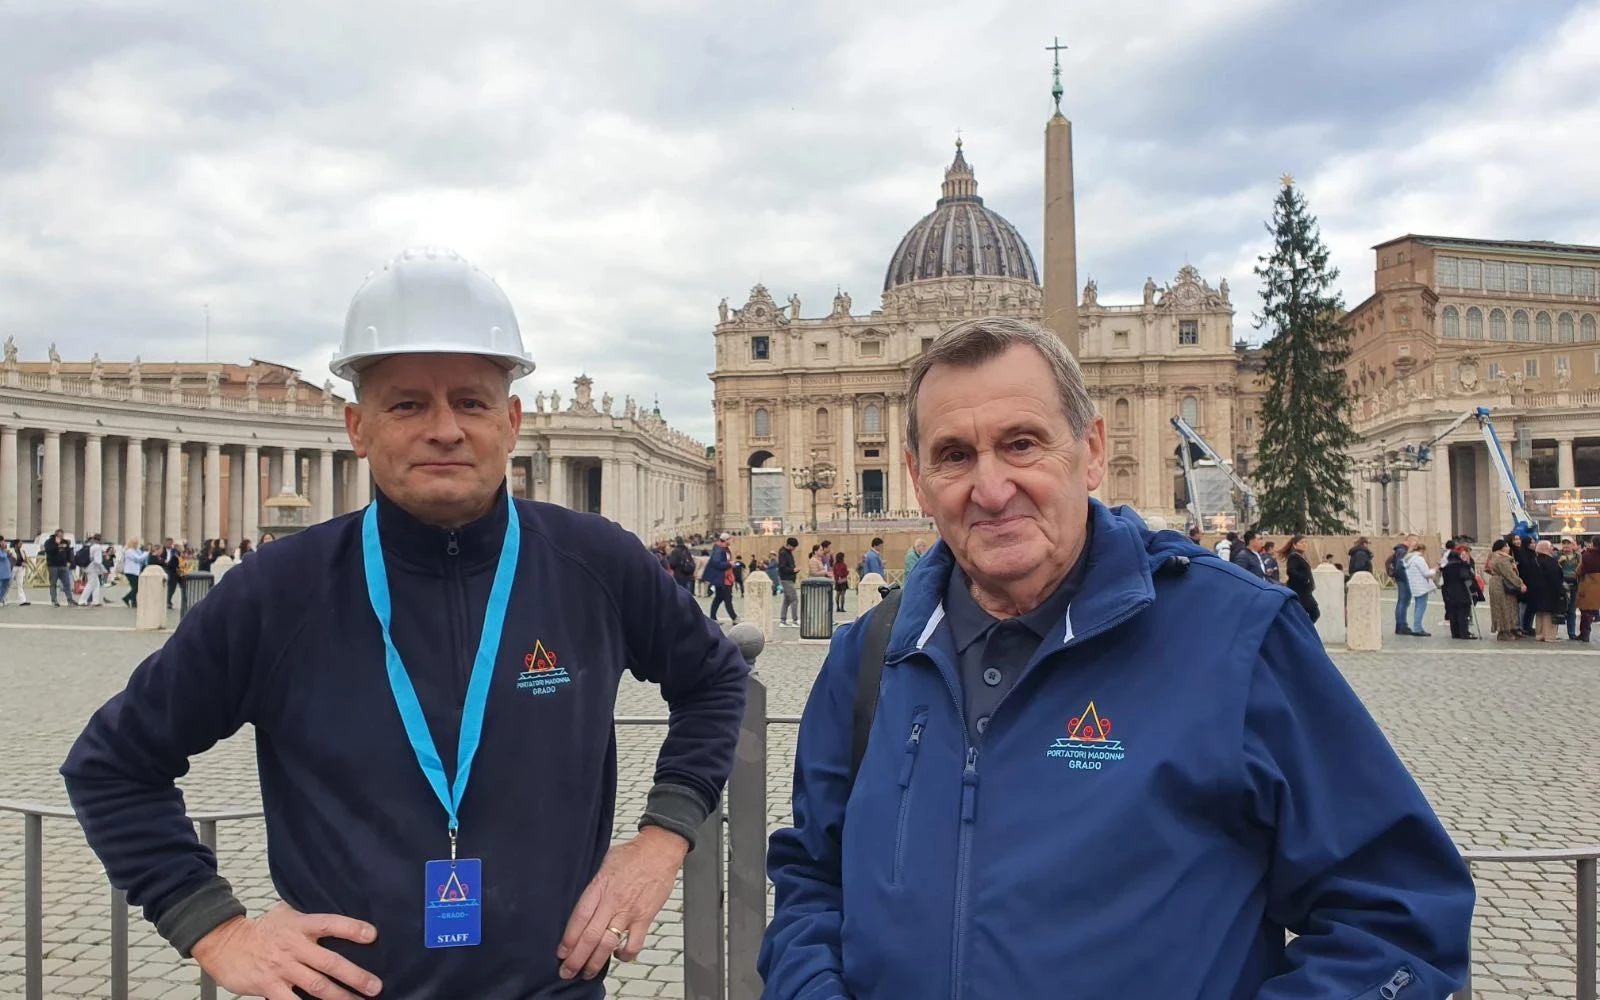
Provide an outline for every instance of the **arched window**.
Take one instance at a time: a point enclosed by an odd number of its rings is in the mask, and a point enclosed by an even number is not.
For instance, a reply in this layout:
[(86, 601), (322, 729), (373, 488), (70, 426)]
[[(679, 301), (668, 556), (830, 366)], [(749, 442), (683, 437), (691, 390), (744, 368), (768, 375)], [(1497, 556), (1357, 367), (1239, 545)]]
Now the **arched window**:
[(1593, 342), (1597, 340), (1597, 331), (1596, 320), (1593, 315), (1586, 314), (1582, 318), (1580, 326), (1580, 332), (1581, 340), (1585, 342)]
[(882, 434), (882, 416), (880, 407), (875, 403), (869, 403), (864, 407), (862, 416), (863, 434)]
[(753, 420), (753, 433), (755, 437), (762, 438), (771, 436), (770, 412), (764, 408), (759, 408), (754, 411)]
[(1558, 320), (1558, 333), (1559, 341), (1563, 343), (1572, 343), (1575, 339), (1575, 326), (1574, 317), (1569, 313), (1562, 313)]
[(1513, 340), (1525, 342), (1530, 341), (1529, 316), (1524, 310), (1517, 310), (1513, 317)]
[(1120, 398), (1115, 401), (1113, 424), (1114, 428), (1121, 430), (1128, 430), (1131, 425), (1131, 407), (1129, 401), (1124, 398)]
[(1466, 339), (1483, 340), (1483, 315), (1480, 309), (1472, 306), (1467, 312), (1466, 317)]
[(1180, 406), (1180, 414), (1183, 420), (1193, 426), (1198, 425), (1198, 400), (1194, 395), (1183, 396)]
[(815, 436), (826, 436), (830, 433), (829, 416), (829, 411), (825, 408), (818, 408), (815, 413)]
[(1507, 322), (1505, 313), (1500, 309), (1495, 309), (1490, 313), (1489, 322), (1489, 335), (1491, 340), (1503, 341), (1507, 340)]
[(1453, 306), (1446, 306), (1442, 313), (1443, 329), (1443, 337), (1455, 339), (1460, 337), (1460, 323), (1458, 310)]
[(1551, 317), (1547, 312), (1542, 311), (1537, 314), (1536, 321), (1536, 341), (1541, 342), (1553, 342), (1553, 329)]
[(1119, 468), (1114, 475), (1113, 500), (1133, 500), (1133, 478), (1131, 470), (1124, 468)]

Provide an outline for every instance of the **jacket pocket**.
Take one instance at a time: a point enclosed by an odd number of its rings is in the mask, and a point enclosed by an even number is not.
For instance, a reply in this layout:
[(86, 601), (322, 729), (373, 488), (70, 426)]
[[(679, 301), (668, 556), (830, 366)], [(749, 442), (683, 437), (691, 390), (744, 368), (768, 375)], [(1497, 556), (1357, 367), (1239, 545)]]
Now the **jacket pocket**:
[(920, 707), (915, 710), (906, 741), (899, 776), (899, 803), (893, 856), (892, 885), (902, 884), (910, 810), (913, 771), (920, 751), (922, 737), (928, 718), (928, 707)]

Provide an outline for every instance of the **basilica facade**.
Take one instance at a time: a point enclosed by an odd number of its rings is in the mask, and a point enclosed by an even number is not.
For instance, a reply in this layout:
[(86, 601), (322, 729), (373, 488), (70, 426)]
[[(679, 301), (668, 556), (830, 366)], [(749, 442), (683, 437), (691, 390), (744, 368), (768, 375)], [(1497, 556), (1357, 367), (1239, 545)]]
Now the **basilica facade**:
[(1031, 320), (1052, 328), (1079, 360), (1088, 387), (1107, 423), (1108, 471), (1098, 497), (1182, 524), (1185, 499), (1171, 417), (1182, 415), (1219, 452), (1247, 474), (1253, 462), (1261, 394), (1255, 353), (1236, 343), (1226, 280), (1214, 286), (1187, 264), (1163, 285), (1147, 278), (1141, 302), (1101, 303), (1094, 280), (1077, 289), (1070, 126), (1058, 110), (1046, 128), (1045, 273), (1041, 276), (1026, 240), (979, 196), (977, 177), (959, 142), (933, 211), (912, 226), (890, 256), (880, 302), (869, 311), (856, 311), (848, 293), (837, 294), (826, 314), (806, 316), (795, 295), (780, 304), (762, 284), (754, 287), (741, 307), (722, 302), (715, 331), (716, 497), (718, 526), (729, 531), (759, 531), (810, 523), (813, 492), (802, 481), (830, 483), (817, 497), (817, 519), (826, 527), (853, 514), (887, 522), (922, 519), (903, 457), (908, 367), (941, 333), (964, 319), (999, 315)]

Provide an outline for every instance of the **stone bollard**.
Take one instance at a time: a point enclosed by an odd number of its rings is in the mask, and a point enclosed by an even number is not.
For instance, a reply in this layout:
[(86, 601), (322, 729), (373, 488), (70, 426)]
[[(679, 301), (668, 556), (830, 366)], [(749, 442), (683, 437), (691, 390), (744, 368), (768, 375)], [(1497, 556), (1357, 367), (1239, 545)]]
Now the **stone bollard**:
[(758, 627), (765, 643), (774, 641), (776, 628), (772, 604), (774, 597), (770, 578), (762, 570), (755, 570), (746, 574), (744, 581), (744, 591), (745, 613), (743, 619)]
[(142, 631), (161, 630), (165, 625), (168, 573), (160, 566), (148, 566), (139, 574), (139, 593), (136, 611), (135, 628)]
[(1353, 575), (1345, 591), (1347, 606), (1347, 648), (1353, 651), (1379, 651), (1382, 647), (1383, 622), (1380, 610), (1380, 583), (1371, 573), (1363, 571)]
[(220, 582), (226, 571), (232, 568), (236, 565), (234, 560), (231, 556), (223, 555), (213, 561), (210, 572), (212, 573), (215, 581)]
[(746, 662), (753, 668), (767, 641), (766, 637), (751, 621), (742, 621), (727, 632), (728, 637), (739, 649)]
[(1335, 566), (1325, 563), (1314, 568), (1313, 575), (1315, 586), (1314, 595), (1319, 602), (1320, 615), (1315, 627), (1324, 645), (1342, 645), (1346, 643), (1347, 633), (1345, 610), (1345, 585), (1342, 572)]
[(865, 616), (869, 611), (878, 606), (883, 600), (878, 588), (885, 586), (886, 582), (883, 577), (875, 573), (868, 573), (859, 580), (858, 595), (857, 620)]

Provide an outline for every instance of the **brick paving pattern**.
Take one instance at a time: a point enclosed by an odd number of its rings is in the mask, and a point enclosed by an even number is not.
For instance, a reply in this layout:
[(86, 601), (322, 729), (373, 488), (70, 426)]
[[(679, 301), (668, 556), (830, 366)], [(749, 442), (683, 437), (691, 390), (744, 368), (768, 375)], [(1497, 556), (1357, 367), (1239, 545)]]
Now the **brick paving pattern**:
[[(1387, 637), (1383, 654), (1335, 654), (1335, 659), (1391, 738), (1462, 848), (1529, 848), (1600, 844), (1600, 646), (1451, 643), (1441, 621), (1427, 640)], [(119, 688), (131, 668), (162, 641), (161, 636), (131, 632), (132, 614), (119, 606), (90, 610), (55, 609), (36, 601), (32, 608), (0, 608), (0, 797), (65, 804), (57, 767), (88, 714)], [(1483, 868), (1474, 934), (1476, 998), (1574, 997), (1573, 881), (1570, 865)], [(104, 996), (109, 966), (109, 890), (100, 869), (71, 821), (46, 821), (46, 996)], [(682, 903), (675, 892), (659, 919), (638, 962), (612, 969), (608, 994), (623, 997), (682, 997)], [(197, 760), (183, 787), (193, 809), (256, 806), (253, 740), (248, 729)], [(23, 987), (22, 828), (20, 817), (0, 813), (0, 996), (20, 996)], [(130, 918), (133, 998), (197, 997), (197, 967), (176, 957), (135, 911)], [(759, 661), (759, 675), (768, 686), (771, 714), (800, 713), (825, 648), (797, 642), (796, 630), (784, 630)], [(224, 823), (219, 834), (221, 866), (254, 913), (273, 899), (259, 820)], [(648, 789), (661, 729), (632, 727), (619, 732), (618, 838), (628, 836)], [(775, 726), (769, 736), (769, 825), (787, 823), (794, 727)], [(664, 711), (654, 689), (624, 677), (618, 714), (655, 715)]]

